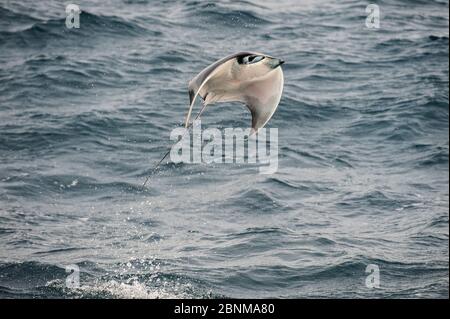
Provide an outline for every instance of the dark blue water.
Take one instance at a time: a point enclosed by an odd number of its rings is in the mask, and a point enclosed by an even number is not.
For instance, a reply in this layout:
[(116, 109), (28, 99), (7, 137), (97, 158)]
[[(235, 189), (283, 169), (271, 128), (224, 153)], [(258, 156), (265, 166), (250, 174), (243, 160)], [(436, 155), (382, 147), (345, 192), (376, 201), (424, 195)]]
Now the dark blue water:
[[(82, 12), (79, 29), (65, 28), (65, 1), (0, 1), (0, 297), (76, 298), (85, 297), (143, 298), (228, 297), (448, 298), (449, 278), (449, 24), (448, 1), (377, 1), (382, 13), (380, 29), (368, 29), (365, 25), (367, 1), (178, 1), (77, 1)], [(182, 124), (188, 105), (187, 82), (206, 66), (227, 54), (251, 49), (284, 59), (285, 88), (279, 108), (267, 126), (279, 128), (279, 171), (272, 175), (263, 175), (243, 164), (165, 164), (152, 177), (145, 191), (139, 187), (168, 145), (170, 130)], [(203, 127), (248, 127), (251, 119), (247, 110), (235, 103), (223, 103), (206, 110)], [(66, 288), (66, 266), (72, 264), (80, 268), (80, 289)], [(369, 263), (380, 267), (380, 288), (371, 290), (365, 283)]]

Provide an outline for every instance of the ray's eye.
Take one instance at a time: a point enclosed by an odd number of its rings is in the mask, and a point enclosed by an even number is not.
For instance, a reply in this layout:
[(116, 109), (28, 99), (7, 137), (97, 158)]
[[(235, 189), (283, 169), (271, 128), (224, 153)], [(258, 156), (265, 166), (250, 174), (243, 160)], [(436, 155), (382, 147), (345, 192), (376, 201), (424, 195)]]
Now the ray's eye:
[(248, 63), (253, 64), (251, 63), (256, 63), (264, 59), (264, 57), (262, 56), (249, 56), (248, 59)]
[(247, 56), (239, 58), (238, 59), (238, 63), (241, 64), (253, 64), (258, 62), (264, 59), (264, 56), (254, 55), (249, 55), (251, 56)]

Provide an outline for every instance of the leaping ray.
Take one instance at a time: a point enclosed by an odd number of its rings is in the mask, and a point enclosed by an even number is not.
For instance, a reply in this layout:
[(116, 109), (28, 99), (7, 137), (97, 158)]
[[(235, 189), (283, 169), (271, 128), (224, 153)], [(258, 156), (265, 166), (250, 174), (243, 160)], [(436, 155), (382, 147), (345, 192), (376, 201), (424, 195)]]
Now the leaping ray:
[[(285, 62), (283, 60), (259, 53), (253, 52), (240, 52), (220, 59), (203, 70), (188, 83), (190, 103), (184, 125), (187, 130), (193, 125), (190, 122), (191, 115), (197, 96), (200, 96), (203, 100), (203, 105), (195, 120), (199, 118), (205, 109), (207, 105), (217, 102), (241, 102), (245, 104), (250, 111), (252, 116), (252, 124), (251, 135), (255, 134), (260, 129), (268, 122), (273, 115), (278, 105), (281, 98), (284, 82), (283, 72), (280, 66)], [(156, 170), (162, 162), (170, 153), (170, 149), (151, 171), (153, 172)], [(150, 176), (148, 176), (143, 184), (144, 187)]]

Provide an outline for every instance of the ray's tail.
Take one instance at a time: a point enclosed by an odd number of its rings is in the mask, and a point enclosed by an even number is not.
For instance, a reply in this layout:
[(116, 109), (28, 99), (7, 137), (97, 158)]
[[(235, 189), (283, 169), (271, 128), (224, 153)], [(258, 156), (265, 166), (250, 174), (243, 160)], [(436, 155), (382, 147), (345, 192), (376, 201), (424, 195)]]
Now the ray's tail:
[[(142, 186), (143, 189), (152, 175), (154, 174), (161, 164), (167, 157), (170, 153), (173, 146), (173, 144), (169, 149), (164, 155), (160, 161), (155, 165), (146, 178)], [(203, 103), (202, 107), (200, 111), (197, 115), (193, 122), (186, 126), (186, 130), (181, 139), (183, 139), (193, 125), (194, 122), (198, 119), (199, 119), (201, 115), (205, 109), (207, 105), (206, 103)]]

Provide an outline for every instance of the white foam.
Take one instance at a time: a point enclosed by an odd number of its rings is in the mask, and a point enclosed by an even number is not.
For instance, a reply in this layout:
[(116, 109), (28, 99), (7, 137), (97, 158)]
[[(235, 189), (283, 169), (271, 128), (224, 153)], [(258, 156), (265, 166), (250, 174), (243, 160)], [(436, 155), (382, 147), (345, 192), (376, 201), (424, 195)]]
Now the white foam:
[(106, 294), (113, 298), (126, 299), (175, 299), (188, 298), (185, 294), (178, 290), (178, 287), (174, 287), (174, 291), (169, 291), (164, 288), (156, 288), (151, 289), (144, 284), (137, 281), (133, 281), (129, 283), (118, 282), (114, 280), (112, 280), (105, 282), (95, 282), (91, 285), (82, 285), (77, 288), (69, 288), (65, 287), (65, 282), (59, 279), (46, 282), (46, 287), (62, 287), (65, 293), (67, 293), (68, 297), (79, 298), (97, 296), (102, 297)]
[(160, 289), (151, 290), (143, 284), (137, 281), (133, 281), (132, 283), (122, 283), (112, 280), (107, 282), (98, 284), (93, 286), (83, 286), (78, 289), (83, 292), (91, 294), (102, 294), (107, 293), (117, 298), (132, 299), (174, 299), (183, 298), (183, 296), (179, 295)]

